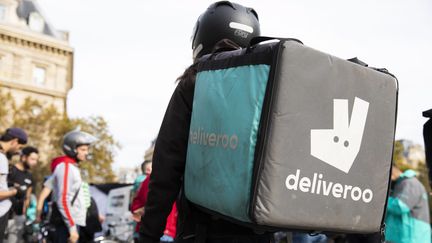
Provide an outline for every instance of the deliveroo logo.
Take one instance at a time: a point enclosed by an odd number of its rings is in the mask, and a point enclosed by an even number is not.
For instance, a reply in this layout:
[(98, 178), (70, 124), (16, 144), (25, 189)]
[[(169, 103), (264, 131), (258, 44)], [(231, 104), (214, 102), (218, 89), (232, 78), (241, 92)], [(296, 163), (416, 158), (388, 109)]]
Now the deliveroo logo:
[[(333, 129), (311, 129), (311, 155), (344, 172), (348, 173), (360, 150), (363, 134), (368, 113), (369, 103), (361, 99), (356, 97), (354, 101), (351, 117), (349, 117), (348, 100), (344, 99), (334, 99), (334, 106), (333, 121), (334, 125)], [(322, 173), (314, 173), (312, 179), (306, 176), (301, 176), (301, 170), (298, 168), (295, 174), (289, 174), (286, 178), (285, 185), (288, 190), (292, 190), (315, 194), (323, 196), (331, 196), (335, 198), (344, 199), (350, 198), (354, 201), (362, 201), (369, 204), (373, 198), (373, 192), (370, 188), (362, 189), (361, 187), (354, 185), (343, 184), (326, 180)]]
[(369, 103), (361, 99), (356, 97), (354, 103), (350, 120), (349, 118), (348, 100), (344, 99), (334, 99), (334, 108), (333, 121), (334, 125), (333, 129), (311, 129), (311, 155), (340, 170), (346, 173), (348, 173), (359, 152), (361, 145), (364, 130), (368, 112)]

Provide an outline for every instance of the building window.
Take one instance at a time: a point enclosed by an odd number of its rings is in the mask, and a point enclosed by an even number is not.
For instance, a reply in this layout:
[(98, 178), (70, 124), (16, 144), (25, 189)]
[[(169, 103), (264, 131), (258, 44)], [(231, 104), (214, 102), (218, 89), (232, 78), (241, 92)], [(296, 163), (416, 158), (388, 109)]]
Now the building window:
[(6, 19), (6, 6), (5, 6), (1, 4), (0, 5), (0, 21), (2, 21)]
[(33, 72), (33, 82), (38, 85), (43, 85), (45, 84), (46, 72), (45, 68), (39, 67), (34, 67)]

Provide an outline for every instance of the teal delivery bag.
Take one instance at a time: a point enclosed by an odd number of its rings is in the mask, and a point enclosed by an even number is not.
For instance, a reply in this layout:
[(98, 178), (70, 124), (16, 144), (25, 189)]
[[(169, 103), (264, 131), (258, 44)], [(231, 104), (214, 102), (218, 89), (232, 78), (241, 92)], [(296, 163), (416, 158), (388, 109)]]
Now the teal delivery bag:
[(396, 116), (397, 92), (397, 79), (385, 70), (370, 68), (363, 63), (344, 60), (308, 47), (293, 39), (254, 45), (240, 50), (217, 53), (199, 59), (188, 144), (184, 184), (186, 198), (203, 210), (238, 223), (261, 229), (296, 229), (318, 231), (364, 233), (378, 232), (382, 226), (388, 194)]
[(186, 169), (186, 195), (191, 201), (241, 221), (250, 222), (248, 214), (254, 163), (255, 151), (263, 104), (270, 72), (274, 46), (269, 46), (257, 52), (203, 63), (199, 66), (199, 71), (196, 77), (195, 92), (190, 130)]

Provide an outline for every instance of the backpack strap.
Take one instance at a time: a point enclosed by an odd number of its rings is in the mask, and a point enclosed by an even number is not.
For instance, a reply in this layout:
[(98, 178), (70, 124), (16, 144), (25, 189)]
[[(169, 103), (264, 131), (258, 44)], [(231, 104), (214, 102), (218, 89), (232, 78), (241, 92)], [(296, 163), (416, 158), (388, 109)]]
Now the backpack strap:
[(73, 199), (72, 197), (71, 205), (73, 206), (75, 201), (82, 186), (82, 184), (81, 182), (80, 186), (74, 195)]
[(248, 53), (258, 44), (262, 42), (271, 40), (288, 41), (294, 41), (302, 44), (304, 43), (299, 40), (294, 38), (286, 38), (274, 37), (262, 36), (258, 36), (251, 39), (247, 47), (246, 48), (246, 53)]

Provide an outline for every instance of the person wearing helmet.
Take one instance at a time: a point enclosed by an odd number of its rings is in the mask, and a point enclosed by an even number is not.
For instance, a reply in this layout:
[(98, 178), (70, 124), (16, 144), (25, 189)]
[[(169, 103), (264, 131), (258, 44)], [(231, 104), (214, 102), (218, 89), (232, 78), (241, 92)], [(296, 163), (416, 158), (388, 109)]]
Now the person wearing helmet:
[(140, 233), (140, 242), (151, 243), (158, 242), (162, 235), (173, 204), (177, 198), (178, 218), (176, 236), (176, 243), (199, 242), (215, 243), (220, 242), (228, 243), (232, 242), (245, 243), (268, 243), (271, 235), (265, 234), (255, 234), (252, 229), (240, 226), (219, 218), (215, 219), (192, 205), (185, 197), (182, 187), (185, 170), (186, 157), (194, 93), (196, 66), (204, 55), (222, 51), (228, 51), (246, 47), (252, 38), (261, 35), (257, 13), (251, 8), (227, 1), (213, 3), (198, 19), (192, 37), (192, 44), (194, 64), (188, 68), (178, 80), (178, 84), (172, 96), (167, 109), (156, 141), (153, 159), (153, 168), (149, 184), (149, 190), (144, 214), (141, 220)]
[(82, 131), (75, 130), (66, 134), (63, 139), (62, 149), (65, 155), (54, 159), (51, 164), (51, 168), (53, 172), (52, 176), (50, 180), (53, 193), (54, 202), (52, 208), (51, 222), (56, 228), (52, 238), (53, 242), (63, 243), (66, 242), (78, 242), (79, 236), (79, 229), (86, 226), (86, 216), (90, 201), (86, 197), (84, 190), (82, 189), (85, 184), (81, 178), (80, 171), (78, 166), (79, 162), (86, 161), (89, 154), (89, 146), (96, 141), (95, 137)]
[[(224, 40), (228, 40), (234, 43), (239, 47), (246, 47), (252, 38), (260, 35), (260, 27), (257, 14), (254, 9), (245, 7), (241, 5), (227, 1), (221, 1), (212, 4), (198, 19), (193, 30), (192, 41), (193, 59), (196, 60), (204, 55), (212, 53), (219, 42)], [(229, 50), (233, 48), (226, 47), (224, 48), (217, 48)]]
[(8, 220), (9, 211), (12, 205), (10, 198), (15, 196), (17, 193), (17, 189), (13, 188), (8, 188), (7, 177), (9, 173), (9, 166), (8, 157), (19, 153), (20, 150), (27, 142), (28, 137), (25, 131), (19, 128), (8, 128), (0, 137), (0, 243), (3, 242), (5, 232)]

